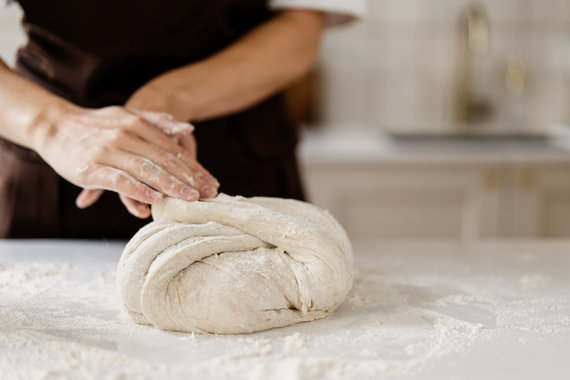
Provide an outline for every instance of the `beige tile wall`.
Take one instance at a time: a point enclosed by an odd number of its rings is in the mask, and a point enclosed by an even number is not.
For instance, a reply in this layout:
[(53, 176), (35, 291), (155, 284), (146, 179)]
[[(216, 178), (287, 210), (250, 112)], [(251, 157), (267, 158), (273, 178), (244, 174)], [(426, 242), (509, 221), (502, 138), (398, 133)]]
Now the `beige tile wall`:
[[(570, 0), (369, 0), (369, 14), (366, 20), (348, 27), (329, 31), (325, 37), (320, 61), (324, 79), (320, 93), (319, 111), (321, 123), (333, 128), (368, 128), (401, 131), (440, 131), (452, 128), (451, 111), (457, 21), (459, 13), (469, 4), (477, 3), (485, 6), (491, 25), (491, 54), (480, 62), (477, 68), (478, 88), (490, 97), (496, 110), (495, 122), (501, 124), (528, 125), (539, 130), (555, 122), (570, 123)], [(13, 62), (16, 49), (26, 39), (19, 25), (21, 12), (18, 6), (0, 7), (0, 56), (9, 63)], [(521, 98), (514, 98), (506, 92), (503, 84), (506, 62), (513, 57), (524, 63), (530, 73), (528, 90)]]
[[(452, 108), (458, 16), (470, 4), (481, 4), (489, 17), (491, 35), (491, 50), (489, 55), (477, 61), (475, 71), (478, 91), (488, 96), (495, 109), (494, 123), (503, 126), (511, 124), (541, 129), (554, 122), (570, 122), (570, 99), (568, 90), (570, 85), (570, 0), (369, 0), (369, 14), (366, 20), (343, 29), (328, 31), (324, 41), (321, 58), (324, 81), (321, 89), (320, 112), (321, 122), (333, 128), (370, 128), (400, 131), (438, 131), (453, 128)], [(512, 58), (523, 63), (528, 72), (528, 89), (521, 97), (514, 97), (506, 92), (504, 81), (507, 63)]]

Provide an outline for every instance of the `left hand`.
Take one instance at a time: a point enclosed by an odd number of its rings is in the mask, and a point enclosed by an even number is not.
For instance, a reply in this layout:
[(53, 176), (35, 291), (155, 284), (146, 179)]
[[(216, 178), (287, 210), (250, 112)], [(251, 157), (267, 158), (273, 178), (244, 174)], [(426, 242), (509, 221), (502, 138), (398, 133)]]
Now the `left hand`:
[[(140, 202), (136, 200), (119, 193), (119, 198), (123, 204), (131, 214), (135, 216), (143, 219), (147, 218), (151, 215), (151, 211), (149, 205), (145, 203)], [(174, 137), (181, 146), (187, 151), (195, 158), (197, 157), (196, 142), (194, 136), (191, 134), (187, 135)]]
[(177, 68), (159, 76), (153, 79), (134, 92), (124, 106), (128, 109), (149, 112), (156, 112), (165, 113), (171, 115), (175, 120), (187, 122), (193, 119), (192, 110), (192, 103), (187, 94), (180, 86), (180, 80), (177, 76)]
[[(182, 101), (178, 87), (178, 83), (171, 71), (154, 78), (134, 92), (125, 104), (127, 109), (149, 112), (158, 112), (170, 115), (176, 120), (183, 121), (187, 121), (191, 119), (190, 108), (189, 102)], [(131, 198), (121, 195), (120, 198), (123, 203), (132, 214), (141, 218), (145, 218), (150, 216), (150, 207), (146, 204), (137, 201)], [(193, 134), (181, 136), (174, 136), (178, 143), (188, 151), (196, 158), (197, 154), (196, 142)]]
[[(151, 211), (149, 205), (119, 193), (119, 198), (123, 204), (131, 214), (137, 217), (144, 219), (150, 217)], [(184, 136), (178, 137), (176, 138), (179, 144), (192, 154), (193, 157), (196, 158), (196, 144), (194, 136), (191, 134)], [(83, 192), (87, 192), (91, 190), (83, 190)], [(95, 191), (101, 191), (102, 194), (102, 190), (92, 190)]]
[[(137, 90), (128, 100), (125, 104), (125, 108), (137, 113), (144, 117), (144, 115), (152, 118), (152, 121), (160, 125), (160, 120), (155, 118), (159, 113), (168, 118), (178, 120), (190, 120), (189, 105), (183, 106), (176, 94), (176, 86), (174, 82), (170, 80), (168, 72), (152, 80)], [(146, 204), (126, 196), (119, 194), (120, 199), (130, 213), (140, 218), (148, 218), (151, 213), (150, 207)], [(188, 134), (178, 135), (175, 130), (162, 129), (163, 131), (172, 137), (196, 159), (197, 149), (195, 138), (192, 134)], [(95, 190), (85, 189), (79, 195), (76, 202), (83, 207), (94, 203), (102, 194), (104, 190)], [(165, 127), (172, 124), (164, 123)]]

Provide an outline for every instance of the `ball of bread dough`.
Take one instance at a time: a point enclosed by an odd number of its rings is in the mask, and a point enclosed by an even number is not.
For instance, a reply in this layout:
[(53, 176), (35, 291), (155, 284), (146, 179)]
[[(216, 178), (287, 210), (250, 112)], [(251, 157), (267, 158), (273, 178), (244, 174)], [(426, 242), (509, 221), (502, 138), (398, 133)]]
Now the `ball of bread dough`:
[(125, 309), (138, 324), (149, 324), (165, 330), (227, 334), (248, 333), (323, 318), (340, 305), (351, 287), (352, 250), (346, 232), (329, 213), (307, 203), (288, 199), (257, 197), (252, 198), (234, 197), (220, 194), (217, 198), (198, 202), (188, 202), (172, 198), (166, 198), (154, 206), (152, 212), (154, 221), (142, 228), (129, 242), (123, 252), (118, 267), (118, 284)]

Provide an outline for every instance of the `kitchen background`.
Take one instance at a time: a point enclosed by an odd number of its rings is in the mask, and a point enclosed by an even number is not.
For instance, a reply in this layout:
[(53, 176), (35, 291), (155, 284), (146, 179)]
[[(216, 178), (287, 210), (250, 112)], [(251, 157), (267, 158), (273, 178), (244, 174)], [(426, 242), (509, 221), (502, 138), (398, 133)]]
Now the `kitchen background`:
[[(368, 0), (368, 19), (345, 27), (329, 30), (324, 38), (321, 56), (314, 71), (289, 92), (294, 113), (307, 127), (299, 150), (309, 198), (335, 214), (353, 238), (390, 240), (411, 239), (460, 239), (468, 243), (483, 238), (557, 238), (570, 236), (570, 144), (565, 136), (570, 122), (570, 0)], [(18, 22), (22, 14), (16, 5), (0, 10), (0, 55), (11, 64), (17, 48), (25, 39)]]
[[(570, 84), (570, 1), (563, 0), (369, 0), (368, 19), (347, 28), (329, 31), (324, 41), (321, 65), (324, 77), (319, 112), (320, 120), (328, 126), (344, 129), (347, 125), (386, 130), (402, 133), (416, 133), (445, 132), (454, 128), (453, 111), (459, 78), (469, 69), (472, 76), (471, 91), (491, 108), (482, 121), (500, 125), (504, 129), (542, 131), (550, 124), (570, 121), (570, 112), (567, 107)], [(471, 52), (465, 52), (469, 43), (466, 30), (471, 19)], [(462, 52), (472, 56), (462, 59)], [(470, 9), (474, 10), (472, 17), (468, 17)]]

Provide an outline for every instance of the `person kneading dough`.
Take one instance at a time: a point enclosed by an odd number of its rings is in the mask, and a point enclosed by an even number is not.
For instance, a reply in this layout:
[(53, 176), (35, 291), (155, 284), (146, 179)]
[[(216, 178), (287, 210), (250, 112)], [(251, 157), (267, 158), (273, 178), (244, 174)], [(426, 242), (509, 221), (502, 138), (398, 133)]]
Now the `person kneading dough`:
[(316, 57), (322, 31), (325, 26), (344, 22), (362, 14), (365, 0), (230, 0), (226, 1), (178, 0), (128, 2), (120, 0), (111, 4), (94, 0), (69, 0), (45, 1), (17, 0), (24, 12), (23, 24), (29, 40), (18, 52), (14, 70), (0, 60), (0, 216), (0, 237), (91, 238), (129, 238), (144, 225), (151, 212), (149, 207), (166, 196), (190, 202), (215, 197), (219, 190), (232, 195), (277, 197), (303, 199), (294, 152), (296, 140), (295, 130), (287, 115), (281, 91), (310, 68)]

